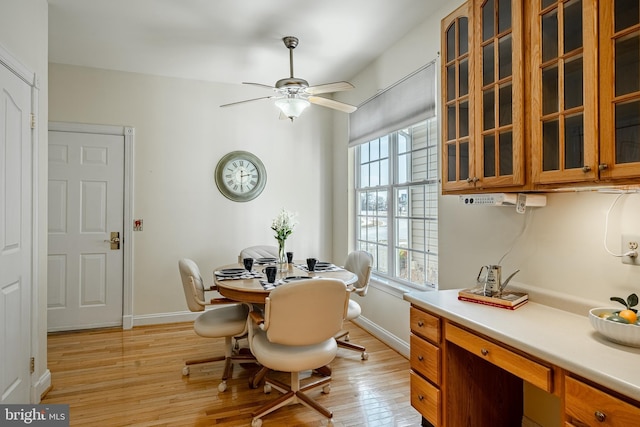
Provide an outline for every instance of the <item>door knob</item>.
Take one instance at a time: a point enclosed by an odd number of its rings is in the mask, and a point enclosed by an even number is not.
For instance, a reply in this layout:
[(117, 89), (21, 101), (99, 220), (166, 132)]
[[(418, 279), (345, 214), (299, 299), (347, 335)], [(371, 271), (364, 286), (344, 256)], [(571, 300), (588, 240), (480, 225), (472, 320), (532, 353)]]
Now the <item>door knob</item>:
[(120, 243), (119, 232), (111, 232), (110, 237), (112, 237), (108, 240), (104, 240), (104, 242), (107, 242), (111, 244), (111, 250), (119, 250), (120, 248)]

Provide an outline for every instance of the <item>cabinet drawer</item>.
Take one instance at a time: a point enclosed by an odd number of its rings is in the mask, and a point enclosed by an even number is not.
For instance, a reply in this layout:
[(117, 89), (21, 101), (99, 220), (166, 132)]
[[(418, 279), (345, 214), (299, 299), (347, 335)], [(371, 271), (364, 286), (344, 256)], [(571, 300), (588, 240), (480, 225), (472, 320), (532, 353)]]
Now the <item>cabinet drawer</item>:
[(552, 392), (552, 369), (505, 348), (498, 344), (494, 343), (474, 334), (448, 323), (445, 326), (445, 339), (459, 346), (497, 366), (548, 392)]
[(440, 413), (440, 390), (439, 390), (428, 382), (412, 371), (410, 372), (411, 384), (411, 405), (426, 419), (433, 425), (437, 427), (440, 425), (439, 417)]
[(441, 335), (440, 330), (440, 319), (414, 307), (410, 307), (410, 328), (412, 332), (421, 336), (431, 341), (435, 344), (439, 344)]
[(427, 378), (436, 385), (440, 385), (439, 373), (440, 371), (440, 349), (423, 339), (411, 333), (410, 340), (410, 364), (412, 369), (418, 372)]
[(618, 427), (628, 427), (632, 425), (638, 425), (640, 418), (640, 408), (627, 403), (615, 397), (573, 378), (565, 377), (565, 411), (571, 424), (577, 426), (595, 426)]

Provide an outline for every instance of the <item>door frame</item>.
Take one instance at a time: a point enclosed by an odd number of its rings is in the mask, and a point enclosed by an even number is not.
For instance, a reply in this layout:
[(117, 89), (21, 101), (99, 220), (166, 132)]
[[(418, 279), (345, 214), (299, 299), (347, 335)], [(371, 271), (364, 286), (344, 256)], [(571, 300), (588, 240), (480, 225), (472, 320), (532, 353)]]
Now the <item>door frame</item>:
[(49, 122), (49, 131), (72, 132), (124, 136), (124, 177), (123, 200), (124, 204), (123, 221), (124, 227), (121, 241), (123, 252), (123, 298), (122, 329), (131, 329), (133, 325), (133, 292), (132, 288), (133, 280), (133, 200), (133, 152), (135, 128), (127, 126), (101, 125), (64, 122)]

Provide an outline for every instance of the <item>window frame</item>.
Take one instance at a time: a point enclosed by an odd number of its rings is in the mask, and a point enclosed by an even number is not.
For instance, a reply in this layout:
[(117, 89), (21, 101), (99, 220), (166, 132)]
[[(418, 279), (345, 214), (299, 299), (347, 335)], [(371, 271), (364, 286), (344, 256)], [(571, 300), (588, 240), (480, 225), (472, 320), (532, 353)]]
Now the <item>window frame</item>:
[[(357, 249), (369, 250), (373, 244), (376, 248), (372, 275), (375, 279), (392, 287), (425, 290), (434, 290), (438, 288), (437, 278), (438, 252), (438, 207), (440, 190), (439, 161), (440, 146), (438, 116), (433, 116), (408, 126), (355, 146), (354, 159), (354, 197), (355, 205), (353, 222), (354, 228), (354, 241)], [(398, 240), (398, 219), (409, 221), (421, 220), (425, 226), (422, 251), (407, 243), (411, 254), (422, 254), (424, 279), (419, 282), (411, 281), (411, 277), (404, 278), (400, 276), (398, 267), (400, 263), (397, 255), (403, 247)], [(363, 186), (361, 181), (362, 177), (361, 166), (365, 164), (370, 166), (374, 163), (380, 163), (380, 156), (372, 160), (370, 153), (367, 161), (362, 161), (361, 154), (363, 147), (386, 138), (388, 142), (388, 177), (385, 183)], [(419, 216), (413, 215), (407, 211), (406, 215), (399, 214), (397, 203), (400, 190), (409, 190), (420, 186), (424, 197), (423, 215)], [(425, 178), (412, 181), (411, 161), (407, 164), (406, 180), (400, 183), (399, 168), (400, 155), (417, 153), (421, 151), (425, 153)], [(387, 207), (385, 215), (377, 215), (377, 208), (371, 213), (362, 214), (362, 194), (381, 193), (386, 193)], [(381, 218), (385, 218), (387, 235), (386, 244), (377, 240), (379, 228), (377, 226), (375, 240), (370, 240), (368, 235), (362, 237), (362, 219), (375, 221)], [(400, 132), (410, 130), (411, 148), (400, 153), (398, 142)], [(423, 147), (415, 147), (413, 130), (423, 124), (426, 133)], [(428, 224), (435, 225), (435, 237), (426, 231)], [(379, 259), (380, 248), (386, 248), (384, 260)], [(387, 269), (377, 269), (383, 261)], [(430, 275), (427, 267), (432, 266), (436, 265)], [(364, 202), (369, 203), (366, 195)], [(432, 214), (427, 214), (428, 209)], [(435, 243), (435, 251), (432, 250)]]

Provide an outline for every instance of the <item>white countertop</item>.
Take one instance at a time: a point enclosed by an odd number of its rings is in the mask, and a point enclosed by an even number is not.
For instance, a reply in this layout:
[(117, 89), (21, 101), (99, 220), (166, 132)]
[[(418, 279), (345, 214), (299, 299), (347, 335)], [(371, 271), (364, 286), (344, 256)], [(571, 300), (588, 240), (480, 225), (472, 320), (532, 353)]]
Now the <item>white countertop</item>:
[(509, 310), (457, 300), (458, 289), (450, 290), (421, 292), (417, 291), (405, 294), (404, 299), (417, 306), (423, 308), (506, 344), (637, 400), (640, 400), (640, 349), (616, 344), (605, 339), (593, 329), (586, 315), (580, 315), (530, 301), (516, 310)]

